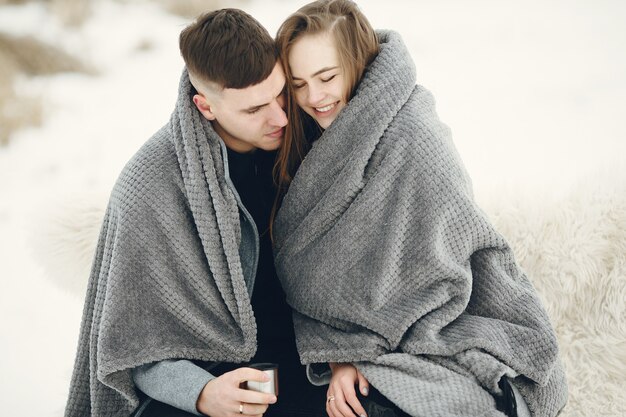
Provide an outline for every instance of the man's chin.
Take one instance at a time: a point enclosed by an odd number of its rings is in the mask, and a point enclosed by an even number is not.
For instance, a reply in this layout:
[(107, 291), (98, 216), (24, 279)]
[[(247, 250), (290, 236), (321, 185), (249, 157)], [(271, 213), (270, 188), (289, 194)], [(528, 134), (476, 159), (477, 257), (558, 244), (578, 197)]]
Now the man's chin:
[(283, 138), (282, 137), (278, 138), (272, 138), (272, 139), (268, 141), (264, 141), (262, 149), (266, 151), (270, 151), (277, 150), (280, 146), (282, 143)]

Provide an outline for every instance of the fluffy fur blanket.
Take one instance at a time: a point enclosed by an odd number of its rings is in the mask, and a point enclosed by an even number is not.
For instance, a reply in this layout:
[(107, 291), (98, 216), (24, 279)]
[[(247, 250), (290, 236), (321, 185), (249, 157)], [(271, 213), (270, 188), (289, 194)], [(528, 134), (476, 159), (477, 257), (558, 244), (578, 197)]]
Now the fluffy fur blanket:
[(626, 300), (626, 176), (622, 169), (617, 169), (609, 175), (602, 173), (577, 183), (565, 192), (554, 189), (530, 190), (510, 185), (490, 190), (480, 190), (479, 200), (496, 226), (507, 238), (521, 264), (533, 281), (554, 324), (567, 376), (570, 393), (567, 405), (561, 415), (565, 417), (598, 416), (614, 417), (626, 415)]

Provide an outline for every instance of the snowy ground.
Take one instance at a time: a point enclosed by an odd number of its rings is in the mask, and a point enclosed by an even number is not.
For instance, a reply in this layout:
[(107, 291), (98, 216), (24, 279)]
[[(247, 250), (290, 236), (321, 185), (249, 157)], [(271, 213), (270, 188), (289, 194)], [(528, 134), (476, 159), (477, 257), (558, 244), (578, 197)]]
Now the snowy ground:
[[(42, 214), (68, 199), (110, 188), (121, 167), (143, 141), (167, 121), (174, 104), (181, 64), (176, 37), (187, 21), (167, 14), (147, 1), (119, 3), (97, 0), (94, 13), (79, 32), (63, 28), (38, 5), (0, 7), (0, 30), (18, 34), (33, 34), (64, 47), (88, 61), (101, 72), (97, 77), (71, 74), (20, 82), (20, 89), (41, 95), (45, 103), (45, 124), (40, 128), (16, 132), (7, 148), (0, 148), (0, 401), (4, 416), (61, 416), (75, 352), (82, 300), (53, 286), (31, 252)], [(449, 124), (479, 194), (502, 187), (540, 188), (556, 194), (597, 173), (624, 164), (626, 152), (626, 124), (622, 121), (626, 105), (626, 3), (618, 1), (439, 1), (363, 1), (358, 2), (375, 27), (395, 29), (402, 34), (417, 64), (419, 82), (435, 93), (440, 117)], [(274, 33), (281, 21), (304, 1), (257, 0), (243, 5)]]

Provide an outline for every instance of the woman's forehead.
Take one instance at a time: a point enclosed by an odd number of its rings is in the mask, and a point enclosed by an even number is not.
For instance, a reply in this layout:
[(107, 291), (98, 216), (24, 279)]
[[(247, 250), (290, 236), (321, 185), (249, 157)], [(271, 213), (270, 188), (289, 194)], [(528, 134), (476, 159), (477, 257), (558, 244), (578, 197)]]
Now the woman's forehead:
[(330, 68), (339, 66), (339, 62), (338, 53), (330, 34), (325, 32), (318, 34), (304, 35), (293, 44), (288, 57), (290, 69), (293, 77), (302, 79), (312, 77), (317, 72), (325, 68)]

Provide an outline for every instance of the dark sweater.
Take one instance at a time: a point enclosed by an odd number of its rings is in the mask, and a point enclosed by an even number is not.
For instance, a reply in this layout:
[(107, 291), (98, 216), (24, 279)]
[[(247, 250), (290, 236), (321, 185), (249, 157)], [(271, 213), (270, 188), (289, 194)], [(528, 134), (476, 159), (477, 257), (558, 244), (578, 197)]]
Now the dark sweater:
[(281, 358), (297, 356), (291, 311), (285, 300), (285, 296), (275, 271), (269, 229), (269, 221), (276, 191), (271, 174), (276, 152), (267, 152), (260, 150), (243, 154), (228, 150), (228, 156), (230, 177), (245, 207), (253, 217), (259, 234), (260, 248), (257, 272), (251, 301), (257, 324), (257, 334), (258, 350), (252, 362), (282, 362)]
[[(269, 221), (276, 191), (272, 175), (275, 152), (266, 152), (259, 150), (244, 155), (228, 150), (230, 176), (243, 204), (253, 217), (258, 230), (260, 242), (260, 252), (257, 272), (251, 301), (257, 324), (257, 351), (251, 363), (271, 362), (279, 365), (279, 381), (280, 401), (271, 408), (273, 413), (289, 415), (305, 412), (312, 412), (316, 415), (325, 415), (325, 398), (327, 387), (314, 386), (307, 380), (305, 368), (300, 362), (296, 346), (292, 318), (292, 311), (286, 300), (285, 295), (275, 270), (269, 228)], [(240, 367), (242, 364), (224, 364), (211, 371), (217, 374)]]

